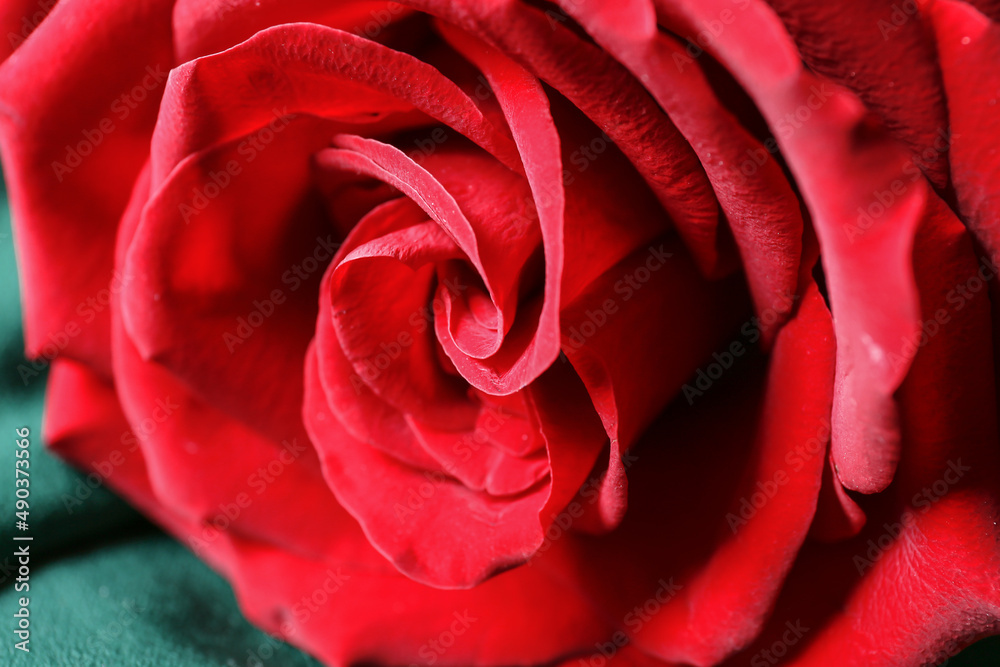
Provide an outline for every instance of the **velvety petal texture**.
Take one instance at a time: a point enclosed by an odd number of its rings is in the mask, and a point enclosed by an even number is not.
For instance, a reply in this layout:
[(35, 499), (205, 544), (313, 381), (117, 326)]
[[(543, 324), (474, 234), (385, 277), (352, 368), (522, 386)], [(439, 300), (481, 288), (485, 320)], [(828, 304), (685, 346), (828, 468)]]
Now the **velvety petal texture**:
[(1000, 629), (1000, 438), (996, 418), (1000, 172), (998, 7), (991, 1), (637, 0), (342, 0), (61, 0), (34, 4), (0, 1), (0, 152), (10, 192), (25, 310), (25, 385), (50, 365), (46, 429), (50, 447), (78, 468), (101, 472), (107, 483), (230, 581), (249, 620), (331, 665), (616, 665), (931, 665)]

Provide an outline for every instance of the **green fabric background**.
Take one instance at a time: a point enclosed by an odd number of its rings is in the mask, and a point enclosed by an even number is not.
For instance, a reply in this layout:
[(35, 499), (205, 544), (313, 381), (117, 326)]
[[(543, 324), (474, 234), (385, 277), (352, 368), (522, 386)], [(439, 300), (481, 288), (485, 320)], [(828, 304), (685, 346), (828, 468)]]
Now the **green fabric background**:
[[(44, 450), (39, 434), (45, 382), (44, 374), (25, 385), (16, 369), (23, 360), (19, 294), (6, 195), (0, 178), (0, 479), (0, 592), (0, 665), (43, 665), (47, 667), (136, 666), (165, 667), (246, 667), (262, 665), (278, 667), (319, 667), (319, 662), (253, 628), (240, 614), (229, 585), (176, 541), (158, 530), (105, 488), (98, 488), (70, 513), (61, 501), (65, 494), (73, 494), (84, 477)], [(16, 650), (13, 613), (22, 594), (12, 589), (17, 566), (13, 555), (15, 429), (26, 425), (31, 429), (30, 508), (31, 560), (30, 589), (31, 655)], [(948, 663), (951, 667), (1000, 666), (1000, 636), (979, 643)]]

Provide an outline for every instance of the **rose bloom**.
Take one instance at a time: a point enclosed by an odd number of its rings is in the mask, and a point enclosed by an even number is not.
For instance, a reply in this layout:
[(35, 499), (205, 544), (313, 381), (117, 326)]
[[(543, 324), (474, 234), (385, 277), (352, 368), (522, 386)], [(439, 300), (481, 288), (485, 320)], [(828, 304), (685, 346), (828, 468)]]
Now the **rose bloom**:
[(51, 364), (45, 429), (55, 452), (101, 479), (185, 543), (230, 581), (248, 619), (331, 664), (535, 665), (924, 665), (1000, 630), (1000, 485), (993, 306), (1000, 249), (1000, 5), (992, 0), (824, 3), (814, 0), (496, 0), (377, 2), (293, 0), (68, 0), (39, 4), (7, 0), (2, 17), (9, 43), (0, 72), (0, 125), (25, 301), (27, 378)]

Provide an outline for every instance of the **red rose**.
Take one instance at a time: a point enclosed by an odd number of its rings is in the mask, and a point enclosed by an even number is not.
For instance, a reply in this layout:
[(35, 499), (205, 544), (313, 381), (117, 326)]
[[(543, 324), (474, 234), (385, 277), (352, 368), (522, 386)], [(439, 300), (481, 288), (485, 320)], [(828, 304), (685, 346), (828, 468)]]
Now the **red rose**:
[(562, 0), (559, 5), (512, 0), (376, 2), (62, 0), (33, 23), (21, 6), (0, 13), (13, 50), (0, 68), (0, 131), (24, 282), (27, 353), (51, 365), (47, 427), (52, 446), (70, 461), (91, 469), (228, 577), (251, 620), (333, 664), (662, 664), (773, 663), (792, 655), (796, 665), (922, 665), (1000, 630), (1000, 478), (991, 304), (1000, 252), (1000, 104), (998, 7), (988, 0), (830, 4), (800, 0)]

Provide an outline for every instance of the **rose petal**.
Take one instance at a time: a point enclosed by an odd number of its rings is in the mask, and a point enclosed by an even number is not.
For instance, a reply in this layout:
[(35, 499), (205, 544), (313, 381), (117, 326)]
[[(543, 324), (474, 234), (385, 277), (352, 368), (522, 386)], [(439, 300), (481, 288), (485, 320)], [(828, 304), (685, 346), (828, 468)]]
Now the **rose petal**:
[(993, 21), (1000, 21), (1000, 0), (965, 0), (970, 4)]
[(778, 323), (783, 322), (790, 312), (790, 297), (795, 294), (802, 233), (802, 220), (798, 201), (779, 165), (770, 155), (778, 149), (767, 150), (720, 104), (697, 63), (689, 57), (679, 43), (657, 31), (652, 6), (641, 1), (626, 3), (574, 2), (567, 0), (560, 5), (577, 20), (611, 53), (644, 83), (696, 152), (726, 215), (739, 249), (758, 315), (769, 313), (778, 315)]
[[(426, 224), (426, 215), (410, 199), (398, 198), (373, 209), (353, 230), (323, 279), (315, 339), (319, 363), (318, 375), (329, 400), (329, 407), (340, 423), (353, 437), (414, 466), (431, 470), (437, 469), (440, 463), (422, 447), (398, 407), (392, 406), (376, 393), (370, 381), (375, 380), (385, 371), (398, 378), (403, 373), (402, 382), (408, 382), (406, 369), (390, 363), (380, 363), (377, 354), (370, 358), (361, 356), (353, 363), (347, 357), (334, 325), (333, 304), (331, 286), (340, 258), (391, 233), (415, 225)], [(424, 303), (419, 303), (407, 317), (406, 327), (413, 327), (411, 338), (418, 347), (425, 348), (429, 324), (435, 313)], [(419, 362), (428, 375), (437, 374), (439, 369), (428, 363), (426, 349)], [(398, 340), (400, 329), (388, 340), (375, 343), (400, 344), (400, 354), (404, 351)], [(473, 415), (467, 414), (464, 421), (470, 422)], [(385, 353), (386, 361), (391, 362), (389, 355)]]
[[(176, 513), (172, 500), (159, 501), (150, 486), (142, 449), (123, 451), (124, 460), (105, 481), (191, 548), (232, 583), (243, 612), (257, 625), (334, 665), (375, 660), (389, 664), (407, 664), (433, 655), (444, 658), (436, 649), (453, 638), (446, 655), (450, 664), (544, 664), (579, 653), (609, 634), (608, 627), (582, 592), (536, 568), (523, 568), (468, 591), (440, 591), (412, 581), (397, 572), (370, 545), (353, 519), (333, 529), (335, 538), (322, 559), (305, 558), (291, 550), (209, 527)], [(48, 413), (46, 430), (59, 454), (85, 469), (94, 461), (110, 460), (112, 453), (120, 449), (119, 436), (130, 431), (112, 387), (82, 365), (58, 359), (50, 377), (51, 405), (69, 409)], [(295, 514), (302, 507), (300, 499), (285, 498), (268, 505), (276, 516)], [(557, 548), (544, 557), (558, 570), (569, 566), (567, 550)], [(215, 538), (203, 539), (208, 529)], [(522, 610), (512, 617), (510, 609)]]
[(845, 490), (834, 470), (832, 459), (828, 456), (824, 463), (823, 481), (814, 522), (809, 536), (822, 542), (836, 542), (856, 536), (866, 525), (867, 515)]
[[(512, 297), (518, 296), (511, 288), (516, 285), (518, 262), (514, 257), (512, 272), (506, 251), (507, 243), (531, 243), (537, 234), (521, 212), (489, 205), (490, 198), (471, 188), (477, 171), (485, 176), (484, 167), (463, 170), (463, 175), (449, 171), (441, 172), (451, 184), (450, 192), (439, 179), (394, 147), (372, 140), (341, 135), (337, 142), (345, 148), (323, 151), (318, 158), (324, 166), (349, 169), (376, 177), (394, 186), (419, 204), (447, 233), (464, 253), (483, 281), (497, 314), (493, 331), (494, 342), (491, 346), (485, 339), (487, 326), (467, 321), (465, 327), (456, 327), (453, 321), (464, 313), (471, 319), (471, 311), (454, 308), (452, 290), (440, 295), (449, 309), (446, 317), (434, 319), (438, 340), (463, 377), (473, 386), (487, 393), (508, 394), (525, 386), (550, 364), (558, 350), (551, 345), (553, 324), (547, 321), (525, 320), (526, 325), (537, 323), (538, 333), (530, 338), (524, 335), (503, 336), (505, 320), (513, 317)], [(462, 192), (462, 206), (451, 192)], [(507, 191), (517, 187), (517, 182), (507, 181)], [(558, 305), (558, 295), (546, 294), (546, 299), (553, 298)], [(484, 338), (475, 339), (475, 331), (481, 331)], [(493, 179), (503, 178), (504, 174), (496, 174)], [(504, 349), (499, 349), (499, 341), (503, 341)]]
[[(329, 235), (310, 187), (310, 156), (326, 145), (332, 135), (356, 114), (389, 113), (383, 121), (362, 118), (361, 126), (374, 131), (407, 122), (411, 103), (439, 116), (488, 144), (509, 145), (509, 140), (496, 133), (466, 97), (427, 65), (368, 41), (317, 26), (276, 27), (229, 51), (184, 65), (172, 78), (161, 115), (164, 120), (153, 140), (153, 200), (127, 261), (124, 314), (131, 336), (145, 357), (157, 359), (187, 381), (202, 397), (272, 437), (300, 418), (301, 390), (287, 366), (300, 364), (315, 315), (315, 285), (339, 238)], [(330, 43), (333, 55), (323, 59), (304, 59), (291, 43)], [(427, 83), (422, 93), (393, 81), (398, 68), (410, 68)], [(359, 87), (331, 85), (331, 81), (355, 75), (373, 62), (382, 62)], [(308, 100), (302, 116), (273, 115), (277, 104), (300, 99)], [(250, 194), (264, 186), (272, 193), (263, 207)], [(261, 255), (262, 238), (280, 248), (282, 252)], [(276, 290), (290, 305), (274, 304)], [(405, 118), (393, 121), (391, 110), (401, 111)], [(204, 372), (221, 364), (228, 366), (223, 372)], [(244, 72), (243, 80), (232, 76), (233, 70)], [(287, 65), (276, 71), (273, 61)], [(329, 122), (315, 116), (333, 115)]]
[(314, 115), (349, 124), (364, 126), (392, 115), (416, 109), (462, 133), (514, 169), (520, 166), (511, 141), (490, 124), (471, 99), (432, 67), (411, 56), (351, 34), (313, 24), (292, 24), (270, 27), (230, 50), (188, 62), (177, 68), (169, 82), (160, 114), (163, 119), (189, 118), (186, 123), (161, 122), (153, 139), (153, 170), (154, 188), (188, 155), (255, 132), (278, 116), (300, 113)]
[(726, 519), (731, 532), (713, 551), (708, 560), (687, 577), (677, 600), (649, 621), (636, 637), (637, 645), (666, 659), (710, 665), (751, 641), (760, 630), (808, 532), (819, 491), (833, 392), (835, 346), (831, 318), (815, 286), (810, 286), (799, 309), (778, 336), (770, 363), (765, 401), (756, 430), (753, 456)]
[[(442, 588), (469, 588), (502, 571), (523, 563), (538, 550), (555, 510), (567, 504), (584, 480), (605, 441), (595, 414), (589, 422), (580, 408), (587, 399), (582, 386), (574, 392), (565, 380), (554, 383), (562, 392), (539, 391), (547, 402), (536, 419), (556, 430), (542, 431), (546, 437), (551, 480), (514, 497), (493, 497), (466, 487), (441, 471), (415, 469), (351, 437), (331, 412), (320, 378), (326, 362), (312, 349), (307, 363), (305, 421), (320, 454), (327, 480), (341, 504), (359, 520), (370, 542), (402, 572), (420, 582)], [(594, 437), (577, 436), (586, 423)], [(463, 445), (463, 435), (455, 434), (454, 447)], [(558, 370), (554, 369), (535, 382), (548, 387), (545, 377)], [(575, 438), (562, 435), (570, 430)]]
[[(779, 132), (779, 143), (809, 207), (820, 242), (837, 335), (838, 373), (832, 424), (832, 447), (838, 475), (846, 487), (869, 493), (884, 489), (892, 479), (899, 456), (898, 414), (892, 395), (901, 382), (913, 354), (904, 346), (918, 326), (917, 296), (909, 263), (913, 234), (924, 208), (928, 188), (925, 181), (906, 172), (909, 159), (887, 134), (867, 124), (866, 111), (857, 97), (804, 70), (796, 49), (776, 14), (759, 0), (750, 0), (748, 7), (727, 30), (726, 39), (714, 41), (707, 47), (747, 89), (774, 131), (788, 124), (797, 112), (806, 112), (793, 131)], [(698, 3), (682, 0), (657, 6), (675, 32), (704, 30), (729, 4), (720, 0)], [(772, 46), (764, 51), (758, 46), (763, 38)], [(876, 292), (870, 289), (873, 282), (881, 286)]]
[[(614, 528), (625, 512), (625, 472), (618, 463), (621, 453), (628, 450), (670, 400), (676, 397), (701, 364), (720, 349), (732, 363), (736, 360), (729, 350), (730, 338), (749, 312), (741, 285), (733, 279), (711, 284), (703, 279), (681, 244), (671, 238), (640, 248), (592, 282), (591, 287), (563, 309), (563, 350), (585, 384), (611, 443), (609, 470), (599, 484), (603, 507), (596, 525), (590, 524), (590, 531)], [(739, 355), (747, 351), (741, 342)], [(621, 345), (628, 338), (630, 345)]]
[[(935, 197), (916, 237), (914, 260), (924, 315), (944, 311), (947, 318), (920, 349), (899, 394), (906, 443), (895, 483), (866, 532), (837, 551), (828, 546), (808, 551), (799, 567), (802, 575), (790, 584), (788, 604), (797, 602), (805, 624), (817, 632), (794, 666), (837, 664), (874, 666), (935, 664), (981, 637), (996, 633), (1000, 596), (996, 583), (1000, 578), (1000, 462), (997, 447), (996, 397), (990, 331), (990, 302), (985, 289), (962, 301), (962, 308), (948, 299), (957, 285), (965, 283), (979, 268), (969, 235), (943, 202)], [(825, 610), (818, 600), (831, 600)]]
[(286, 0), (177, 0), (173, 13), (174, 38), (178, 61), (186, 62), (208, 54), (223, 51), (250, 38), (258, 32), (277, 25), (307, 21), (374, 38), (394, 22), (404, 18), (410, 12), (391, 2), (360, 0), (333, 4), (319, 0), (290, 1)]
[[(156, 361), (188, 385), (198, 397), (278, 441), (289, 436), (290, 425), (300, 423), (302, 379), (287, 369), (300, 367), (315, 325), (319, 279), (341, 240), (326, 222), (319, 200), (310, 190), (310, 163), (305, 156), (324, 145), (316, 121), (306, 119), (282, 126), (261, 158), (247, 161), (240, 151), (252, 144), (230, 144), (189, 159), (157, 192), (132, 203), (145, 211), (119, 268), (125, 283), (121, 291), (122, 315), (131, 342), (145, 359)], [(264, 189), (269, 193), (263, 200), (254, 195)]]
[[(153, 493), (187, 521), (214, 523), (209, 533), (201, 533), (202, 539), (214, 540), (220, 528), (289, 547), (310, 555), (322, 554), (336, 538), (340, 526), (350, 519), (325, 488), (316, 455), (303, 433), (304, 429), (299, 418), (285, 423), (283, 433), (270, 440), (194, 394), (166, 368), (143, 359), (129, 337), (122, 319), (122, 302), (112, 301), (112, 338), (115, 385), (146, 462)], [(119, 264), (123, 263), (137, 231), (150, 181), (148, 167), (137, 182), (136, 195), (123, 217), (116, 253)], [(310, 508), (310, 512), (281, 516), (272, 512), (271, 505), (293, 501)]]
[(110, 335), (109, 290), (121, 288), (120, 278), (113, 275), (113, 247), (118, 220), (127, 204), (133, 183), (145, 160), (160, 93), (172, 60), (169, 19), (172, 3), (163, 0), (130, 7), (112, 0), (92, 2), (61, 2), (0, 70), (0, 138), (15, 230), (24, 301), (26, 356), (65, 354), (110, 374), (109, 339)]
[[(913, 156), (909, 167), (921, 169), (938, 189), (944, 189), (948, 183), (948, 149), (950, 137), (947, 108), (937, 55), (916, 1), (906, 4), (890, 0), (866, 1), (834, 5), (812, 0), (768, 0), (785, 24), (800, 52), (802, 58), (811, 69), (856, 93), (870, 110), (878, 114), (892, 134), (908, 146)], [(885, 57), (886, 51), (907, 55), (903, 57)]]
[(437, 362), (436, 341), (423, 314), (434, 288), (434, 262), (461, 257), (458, 248), (436, 223), (424, 222), (377, 238), (353, 250), (337, 264), (323, 298), (331, 299), (334, 326), (341, 349), (354, 366), (355, 374), (382, 399), (399, 410), (423, 421), (447, 424), (459, 428), (472, 417), (465, 383), (442, 370)]
[(23, 43), (45, 19), (58, 0), (13, 0), (0, 6), (0, 33), (5, 37), (5, 41), (0, 44), (0, 64)]
[(434, 0), (412, 0), (403, 4), (426, 11), (485, 39), (557, 90), (592, 120), (622, 150), (649, 185), (678, 228), (702, 270), (713, 275), (723, 275), (731, 270), (735, 259), (730, 239), (717, 233), (718, 208), (706, 178), (691, 149), (677, 130), (640, 84), (604, 52), (585, 42), (543, 12), (518, 1), (502, 0), (459, 6)]
[[(1000, 195), (996, 182), (1000, 175), (1000, 156), (990, 141), (984, 141), (982, 137), (994, 137), (1000, 130), (1000, 81), (994, 69), (982, 66), (1000, 59), (1000, 27), (964, 3), (942, 0), (931, 5), (930, 12), (949, 101), (948, 109), (952, 136), (952, 176), (963, 220), (989, 254), (994, 263), (1000, 262), (1000, 227), (997, 223), (997, 214), (1000, 209)], [(970, 77), (973, 66), (980, 76)]]

